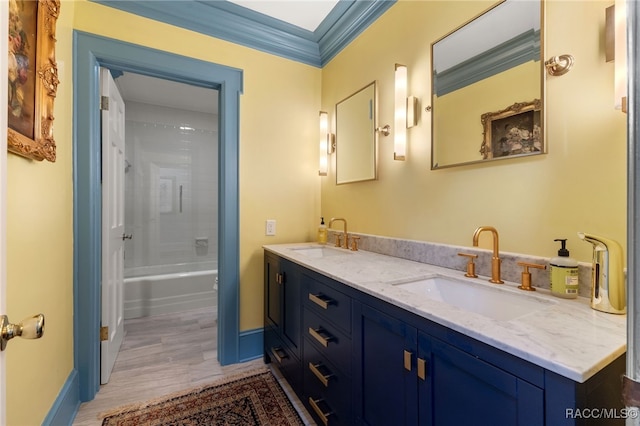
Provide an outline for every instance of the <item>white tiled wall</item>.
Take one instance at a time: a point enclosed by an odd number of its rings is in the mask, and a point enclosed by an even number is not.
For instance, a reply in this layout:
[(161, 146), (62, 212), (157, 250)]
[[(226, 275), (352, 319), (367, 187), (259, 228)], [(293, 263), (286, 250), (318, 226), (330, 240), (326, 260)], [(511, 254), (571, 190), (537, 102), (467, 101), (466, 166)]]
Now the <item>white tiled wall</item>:
[(217, 230), (218, 212), (217, 199), (218, 177), (218, 116), (195, 112), (139, 103), (126, 102), (126, 159), (130, 165), (125, 177), (125, 232), (133, 235), (133, 239), (125, 242), (125, 268), (169, 264), (188, 263), (217, 260)]

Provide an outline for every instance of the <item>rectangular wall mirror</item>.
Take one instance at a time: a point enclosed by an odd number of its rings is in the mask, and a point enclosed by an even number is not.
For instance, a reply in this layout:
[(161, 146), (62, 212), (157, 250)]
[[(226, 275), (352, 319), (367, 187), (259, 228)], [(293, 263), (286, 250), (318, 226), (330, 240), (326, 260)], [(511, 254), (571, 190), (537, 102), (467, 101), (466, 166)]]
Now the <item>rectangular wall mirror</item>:
[(541, 0), (522, 1), (504, 0), (436, 41), (431, 45), (432, 73), (432, 169), (546, 153), (544, 135), (544, 110), (543, 106), (544, 74), (542, 39), (544, 4)]
[(377, 91), (375, 81), (336, 104), (336, 184), (343, 184), (377, 179), (377, 132), (375, 131), (377, 123)]

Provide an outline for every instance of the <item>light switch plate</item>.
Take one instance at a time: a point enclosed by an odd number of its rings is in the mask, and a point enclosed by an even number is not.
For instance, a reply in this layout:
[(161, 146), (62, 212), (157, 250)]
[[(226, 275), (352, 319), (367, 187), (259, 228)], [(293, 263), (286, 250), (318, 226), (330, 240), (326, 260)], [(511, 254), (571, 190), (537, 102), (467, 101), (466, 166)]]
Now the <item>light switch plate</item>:
[(276, 234), (276, 220), (272, 219), (268, 219), (267, 221), (266, 219), (265, 235), (268, 236), (275, 236)]

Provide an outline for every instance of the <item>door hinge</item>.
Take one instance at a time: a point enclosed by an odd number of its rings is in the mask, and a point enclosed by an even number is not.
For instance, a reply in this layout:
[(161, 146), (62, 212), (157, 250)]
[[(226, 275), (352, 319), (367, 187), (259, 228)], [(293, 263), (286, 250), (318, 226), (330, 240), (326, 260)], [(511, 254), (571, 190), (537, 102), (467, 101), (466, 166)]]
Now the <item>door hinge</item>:
[(103, 96), (101, 97), (100, 108), (101, 110), (108, 111), (109, 109), (109, 97), (107, 96)]
[(100, 328), (100, 340), (102, 341), (106, 341), (108, 340), (109, 332), (109, 328), (108, 326), (104, 326)]

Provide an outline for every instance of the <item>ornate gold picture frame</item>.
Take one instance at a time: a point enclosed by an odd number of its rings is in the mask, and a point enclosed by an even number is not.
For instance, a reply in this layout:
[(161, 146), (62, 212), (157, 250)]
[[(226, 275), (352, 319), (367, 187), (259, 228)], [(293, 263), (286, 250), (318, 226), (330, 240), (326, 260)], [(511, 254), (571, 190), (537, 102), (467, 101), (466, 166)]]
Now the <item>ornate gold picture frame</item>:
[(539, 154), (544, 153), (544, 140), (542, 134), (540, 111), (541, 113), (541, 102), (538, 98), (530, 102), (516, 103), (500, 111), (481, 114), (481, 120), (484, 138), (480, 150), (483, 159), (489, 159), (512, 156)]
[(9, 0), (9, 49), (8, 66), (9, 82), (8, 117), (8, 150), (13, 153), (40, 161), (44, 159), (55, 163), (56, 155), (56, 148), (53, 135), (54, 103), (59, 82), (57, 66), (55, 58), (56, 24), (60, 9), (60, 0)]

